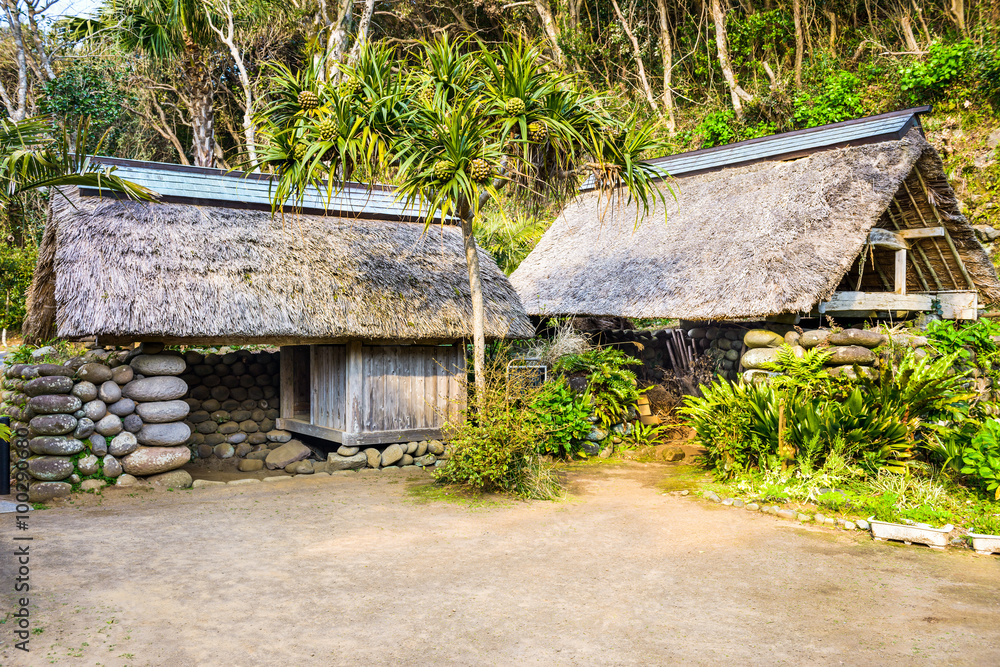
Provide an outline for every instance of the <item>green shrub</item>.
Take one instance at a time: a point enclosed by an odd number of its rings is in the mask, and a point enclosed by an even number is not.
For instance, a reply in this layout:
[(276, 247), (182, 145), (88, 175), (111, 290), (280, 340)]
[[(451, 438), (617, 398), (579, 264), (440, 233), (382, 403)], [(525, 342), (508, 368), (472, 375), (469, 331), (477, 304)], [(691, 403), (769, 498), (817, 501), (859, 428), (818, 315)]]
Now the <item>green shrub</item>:
[(975, 43), (968, 39), (954, 43), (945, 43), (937, 41), (930, 46), (928, 54), (924, 60), (915, 60), (900, 69), (900, 88), (914, 104), (940, 99), (951, 85), (957, 82), (969, 71)]
[(962, 458), (964, 465), (961, 470), (962, 473), (970, 476), (980, 488), (993, 495), (994, 499), (1000, 500), (1000, 421), (992, 419), (983, 424), (983, 429), (972, 440), (964, 450)]
[(583, 439), (593, 427), (587, 420), (590, 414), (590, 394), (577, 395), (571, 390), (566, 379), (561, 377), (556, 380), (545, 384), (538, 393), (530, 407), (526, 418), (532, 419), (539, 428), (541, 439), (538, 444), (539, 453), (560, 456), (571, 456), (575, 451), (574, 442)]
[(509, 493), (526, 498), (550, 499), (559, 496), (561, 486), (540, 457), (539, 445), (549, 437), (548, 427), (537, 419), (526, 418), (526, 409), (538, 402), (543, 388), (533, 386), (527, 379), (516, 374), (508, 379), (503, 356), (498, 354), (486, 369), (486, 390), (463, 411), (461, 423), (445, 425), (453, 452), (446, 465), (437, 472), (437, 479), (443, 482), (460, 485), (476, 492), (494, 492)]
[(865, 110), (861, 95), (861, 83), (858, 77), (850, 72), (840, 71), (828, 75), (814, 93), (800, 95), (795, 99), (793, 119), (796, 124), (807, 128), (847, 120), (865, 115)]
[(25, 302), (28, 289), (31, 283), (37, 257), (37, 248), (33, 246), (23, 247), (15, 247), (0, 242), (0, 328), (19, 329), (26, 313)]
[(555, 371), (566, 373), (586, 372), (588, 382), (587, 391), (589, 395), (594, 413), (605, 427), (625, 421), (630, 407), (635, 405), (640, 395), (635, 374), (625, 367), (642, 363), (616, 348), (607, 347), (589, 350), (581, 353), (563, 356), (555, 364)]

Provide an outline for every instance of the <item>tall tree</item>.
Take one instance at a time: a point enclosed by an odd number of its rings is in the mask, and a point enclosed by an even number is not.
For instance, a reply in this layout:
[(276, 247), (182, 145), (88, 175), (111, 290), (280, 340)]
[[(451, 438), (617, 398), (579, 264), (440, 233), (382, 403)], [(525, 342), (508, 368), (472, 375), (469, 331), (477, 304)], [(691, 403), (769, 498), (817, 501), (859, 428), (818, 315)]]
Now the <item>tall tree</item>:
[(737, 81), (732, 68), (728, 45), (728, 35), (726, 27), (726, 18), (719, 0), (710, 0), (710, 9), (714, 24), (718, 60), (728, 87), (735, 112), (738, 118), (742, 118), (743, 114), (742, 102), (753, 100), (752, 96), (743, 89)]
[(423, 45), (406, 76), (388, 66), (396, 58), (386, 47), (364, 47), (356, 64), (347, 70), (348, 78), (337, 87), (318, 80), (315, 69), (296, 73), (278, 66), (277, 101), (265, 113), (270, 149), (261, 155), (262, 165), (278, 170), (280, 178), (272, 196), (275, 208), (292, 203), (311, 185), (332, 192), (339, 182), (361, 175), (373, 181), (381, 175), (392, 172), (402, 198), (425, 211), (427, 223), (457, 219), (463, 232), (470, 287), (477, 396), (485, 390), (485, 307), (473, 224), (484, 208), (505, 195), (533, 203), (575, 194), (584, 175), (593, 176), (597, 185), (610, 194), (622, 189), (646, 211), (665, 195), (654, 181), (660, 174), (644, 158), (661, 147), (649, 125), (629, 127), (600, 112), (600, 99), (584, 91), (573, 79), (547, 68), (539, 48), (523, 44), (502, 45), (497, 54), (443, 38)]

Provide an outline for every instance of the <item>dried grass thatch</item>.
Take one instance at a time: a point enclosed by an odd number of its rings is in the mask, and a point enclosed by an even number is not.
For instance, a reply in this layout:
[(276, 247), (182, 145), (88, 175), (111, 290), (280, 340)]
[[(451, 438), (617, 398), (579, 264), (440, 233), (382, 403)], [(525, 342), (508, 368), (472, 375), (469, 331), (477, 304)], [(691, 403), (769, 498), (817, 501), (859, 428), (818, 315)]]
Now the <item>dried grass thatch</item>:
[[(900, 140), (819, 152), (794, 161), (769, 162), (701, 174), (676, 180), (677, 200), (669, 204), (665, 222), (662, 209), (644, 218), (636, 229), (635, 205), (610, 208), (592, 192), (572, 202), (510, 278), (530, 314), (711, 319), (756, 318), (783, 313), (807, 312), (831, 296), (866, 244), (870, 230), (878, 224), (910, 174), (920, 173), (932, 200), (984, 302), (1000, 300), (1000, 285), (991, 262), (960, 211), (936, 152), (916, 129)], [(958, 282), (943, 289), (968, 289), (966, 282)], [(943, 257), (950, 271), (955, 260)]]
[[(422, 224), (288, 214), (274, 218), (268, 212), (178, 204), (152, 204), (86, 197), (71, 189), (67, 197), (52, 198), (55, 245), (53, 270), (38, 273), (31, 290), (37, 314), (29, 323), (33, 332), (45, 332), (45, 293), (54, 278), (55, 317), (59, 336), (70, 338), (96, 336), (133, 340), (156, 338), (181, 341), (263, 343), (332, 341), (353, 338), (400, 341), (449, 340), (471, 337), (471, 303), (461, 231), (455, 227), (432, 227), (425, 233)], [(488, 253), (481, 252), (488, 338), (532, 337), (534, 331), (511, 285)]]

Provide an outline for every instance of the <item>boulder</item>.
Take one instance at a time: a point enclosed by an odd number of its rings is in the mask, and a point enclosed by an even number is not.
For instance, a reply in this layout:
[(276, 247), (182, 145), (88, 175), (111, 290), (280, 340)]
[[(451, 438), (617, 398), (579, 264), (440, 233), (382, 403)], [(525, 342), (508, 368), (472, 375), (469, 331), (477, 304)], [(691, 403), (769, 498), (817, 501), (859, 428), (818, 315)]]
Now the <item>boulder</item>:
[(804, 348), (809, 349), (817, 346), (826, 343), (830, 335), (830, 330), (811, 330), (803, 333), (800, 338), (799, 344)]
[(123, 395), (138, 402), (168, 401), (183, 398), (188, 389), (186, 383), (178, 377), (170, 376), (157, 376), (132, 381), (123, 388)]
[(749, 348), (753, 349), (758, 348), (770, 348), (779, 347), (785, 342), (784, 337), (772, 331), (765, 329), (755, 329), (747, 332), (743, 340), (744, 344)]
[(122, 432), (123, 428), (122, 420), (116, 415), (108, 414), (95, 423), (95, 431), (101, 435), (108, 437), (114, 436)]
[(83, 491), (94, 491), (99, 490), (107, 485), (106, 481), (101, 479), (89, 479), (83, 480), (80, 484), (80, 489)]
[(290, 440), (270, 452), (265, 460), (267, 467), (272, 470), (281, 469), (291, 463), (305, 459), (311, 455), (311, 450), (298, 440)]
[(85, 439), (91, 436), (95, 432), (96, 424), (92, 420), (86, 417), (81, 417), (78, 421), (77, 426), (73, 433), (73, 437), (80, 439)]
[(363, 452), (358, 452), (356, 447), (347, 449), (355, 449), (355, 453), (351, 455), (346, 456), (336, 453), (332, 453), (328, 454), (326, 471), (330, 472), (340, 470), (355, 470), (363, 468), (369, 463), (368, 456)]
[(107, 443), (105, 437), (95, 433), (91, 435), (88, 439), (90, 443), (90, 451), (98, 457), (104, 457), (107, 453)]
[(786, 345), (792, 346), (796, 346), (800, 345), (801, 334), (795, 330), (791, 330), (784, 334), (784, 340)]
[(213, 450), (216, 457), (220, 459), (225, 459), (232, 458), (235, 453), (234, 447), (228, 443), (222, 443), (215, 446)]
[(80, 398), (85, 404), (97, 398), (98, 391), (97, 386), (90, 382), (86, 381), (80, 381), (75, 384), (71, 391), (72, 394)]
[(240, 426), (237, 422), (229, 421), (219, 424), (218, 428), (218, 432), (224, 435), (229, 435), (237, 432), (240, 430)]
[(30, 380), (24, 384), (23, 393), (29, 397), (33, 397), (48, 394), (67, 394), (71, 392), (74, 387), (74, 383), (71, 378), (63, 376), (46, 376)]
[(444, 453), (445, 449), (444, 444), (437, 440), (430, 440), (427, 444), (428, 452), (436, 456), (440, 456)]
[(112, 379), (113, 376), (112, 369), (103, 364), (95, 363), (86, 363), (77, 370), (76, 375), (79, 379), (88, 381), (96, 385), (99, 385)]
[(64, 482), (53, 482), (36, 482), (30, 485), (28, 492), (28, 498), (29, 502), (38, 503), (43, 503), (56, 498), (69, 496), (72, 490), (71, 484)]
[(104, 418), (107, 413), (107, 406), (102, 400), (91, 400), (84, 405), (83, 409), (85, 416), (93, 421), (97, 422)]
[(381, 464), (381, 453), (378, 449), (372, 448), (366, 448), (363, 452), (366, 456), (369, 467), (378, 469)]
[(99, 458), (91, 453), (77, 460), (77, 469), (80, 474), (86, 476), (95, 475), (99, 470)]
[(133, 475), (144, 476), (170, 471), (185, 465), (191, 459), (191, 452), (187, 447), (183, 446), (168, 447), (164, 446), (146, 447), (140, 446), (137, 450), (122, 459), (122, 466), (125, 472)]
[(43, 456), (28, 460), (28, 472), (34, 478), (41, 481), (61, 481), (71, 476), (74, 472), (75, 468), (73, 463), (68, 457), (54, 456)]
[(352, 447), (341, 445), (337, 450), (337, 454), (343, 457), (348, 457), (353, 456), (361, 450), (357, 447)]
[(285, 467), (285, 472), (292, 474), (314, 474), (315, 470), (312, 462), (308, 460), (304, 460), (292, 463)]
[(137, 404), (132, 399), (126, 398), (122, 398), (107, 407), (108, 412), (123, 418), (135, 412)]
[(29, 450), (33, 453), (44, 456), (72, 456), (84, 450), (85, 444), (80, 440), (72, 437), (64, 436), (40, 436), (31, 439), (28, 443)]
[(37, 414), (71, 414), (82, 408), (83, 404), (81, 400), (76, 396), (65, 394), (48, 394), (31, 397), (28, 401), (27, 405)]
[(398, 444), (391, 444), (382, 451), (381, 458), (382, 467), (390, 466), (400, 461), (404, 455), (404, 449)]
[(133, 433), (138, 433), (143, 426), (142, 418), (135, 414), (130, 414), (122, 419), (124, 430)]
[(158, 474), (148, 477), (146, 481), (150, 483), (155, 487), (166, 488), (191, 488), (193, 481), (191, 476), (187, 471), (181, 470), (175, 470)]
[(282, 430), (274, 430), (266, 433), (266, 439), (271, 442), (287, 443), (292, 439), (292, 435), (290, 432)]
[(70, 414), (52, 414), (50, 415), (42, 415), (32, 418), (29, 423), (31, 431), (38, 435), (62, 435), (70, 433), (77, 427), (78, 420)]
[(830, 345), (841, 346), (859, 346), (867, 348), (874, 348), (886, 342), (887, 338), (882, 334), (876, 331), (856, 329), (846, 329), (840, 332), (830, 334), (827, 340)]
[(163, 342), (157, 341), (144, 341), (140, 344), (139, 353), (143, 355), (156, 355), (162, 352), (165, 346)]
[(750, 348), (743, 356), (741, 361), (744, 368), (749, 369), (762, 369), (766, 370), (765, 365), (777, 362), (779, 348)]
[(134, 372), (131, 366), (127, 365), (122, 365), (112, 369), (112, 381), (121, 386), (130, 383), (134, 378)]
[(122, 388), (114, 382), (109, 380), (109, 381), (102, 383), (99, 388), (98, 398), (108, 404), (111, 404), (116, 402), (122, 398)]
[[(74, 369), (58, 364), (40, 364), (34, 367), (37, 376), (65, 376), (72, 377), (75, 373)], [(32, 354), (33, 357), (34, 355), (41, 350), (35, 350)]]
[(123, 470), (121, 463), (117, 458), (109, 454), (103, 457), (102, 462), (102, 468), (104, 476), (108, 478), (114, 478), (118, 477), (122, 474)]
[(189, 405), (183, 400), (173, 400), (169, 401), (162, 401), (141, 403), (136, 407), (136, 412), (146, 424), (154, 424), (180, 421), (184, 419), (189, 415), (190, 409)]
[(117, 479), (115, 483), (116, 486), (124, 487), (133, 486), (139, 484), (139, 479), (132, 475), (128, 474), (121, 474)]
[(839, 346), (830, 348), (833, 353), (827, 363), (835, 366), (859, 364), (857, 365), (868, 366), (875, 362), (875, 354), (868, 348), (855, 345), (849, 346)]
[(191, 435), (191, 428), (183, 422), (175, 422), (159, 424), (144, 424), (137, 434), (138, 443), (151, 447), (170, 447), (185, 444)]
[(131, 453), (137, 449), (139, 444), (135, 435), (131, 433), (125, 432), (119, 434), (112, 439), (108, 446), (108, 453), (116, 457), (123, 457)]
[(264, 461), (260, 459), (252, 459), (249, 458), (240, 460), (237, 466), (237, 469), (242, 472), (255, 472), (263, 469), (264, 465)]
[(154, 355), (142, 354), (132, 359), (130, 364), (135, 372), (149, 377), (158, 376), (177, 376), (183, 374), (186, 368), (186, 363), (182, 357), (167, 355)]
[(414, 458), (413, 464), (422, 467), (429, 466), (434, 464), (437, 458), (432, 454), (426, 454), (419, 457)]

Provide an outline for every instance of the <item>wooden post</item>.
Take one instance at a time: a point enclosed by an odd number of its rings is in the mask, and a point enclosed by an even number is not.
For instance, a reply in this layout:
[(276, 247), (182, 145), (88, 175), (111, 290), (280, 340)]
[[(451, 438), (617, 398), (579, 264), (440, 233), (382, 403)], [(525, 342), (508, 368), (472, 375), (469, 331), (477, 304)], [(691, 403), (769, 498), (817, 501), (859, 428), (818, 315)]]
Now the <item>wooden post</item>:
[(895, 251), (895, 261), (894, 292), (897, 294), (906, 294), (906, 271), (907, 267), (906, 262), (907, 251), (904, 249)]
[(362, 431), (363, 417), (363, 392), (364, 388), (363, 365), (363, 353), (361, 341), (353, 340), (347, 343), (346, 386), (346, 434), (357, 434)]
[(295, 418), (294, 409), (294, 384), (293, 380), (294, 374), (294, 364), (293, 355), (294, 348), (291, 346), (280, 346), (280, 400), (280, 417), (290, 419)]

